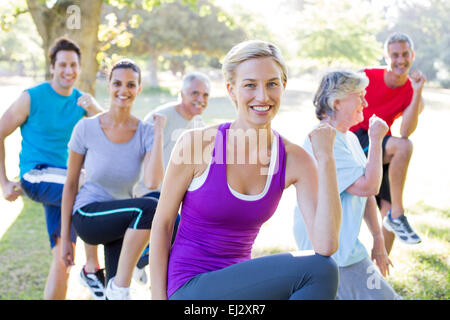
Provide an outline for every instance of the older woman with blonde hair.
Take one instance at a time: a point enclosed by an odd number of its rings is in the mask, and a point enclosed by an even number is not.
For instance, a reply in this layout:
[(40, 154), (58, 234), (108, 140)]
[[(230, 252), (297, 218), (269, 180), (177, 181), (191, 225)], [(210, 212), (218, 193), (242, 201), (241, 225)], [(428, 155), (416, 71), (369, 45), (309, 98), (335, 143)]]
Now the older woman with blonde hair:
[[(388, 275), (391, 263), (385, 250), (383, 234), (377, 219), (375, 196), (380, 188), (382, 173), (382, 140), (388, 130), (387, 124), (375, 115), (370, 118), (369, 132), (370, 145), (367, 159), (355, 135), (348, 129), (363, 120), (363, 110), (367, 105), (365, 98), (365, 89), (370, 82), (364, 73), (343, 70), (330, 72), (324, 75), (314, 98), (315, 113), (321, 124), (327, 123), (336, 129), (336, 138), (334, 144), (334, 153), (336, 164), (338, 185), (342, 208), (342, 220), (339, 239), (339, 249), (332, 255), (339, 267), (339, 276), (340, 280), (337, 297), (341, 299), (394, 299), (399, 297), (383, 278), (370, 259), (366, 250), (358, 239), (361, 223), (364, 219), (373, 237), (373, 242), (372, 256), (383, 275)], [(294, 216), (294, 231), (297, 244), (300, 250), (311, 249), (311, 244), (305, 231), (307, 225), (299, 212), (301, 208), (297, 207)], [(306, 138), (304, 148), (313, 156), (313, 150), (310, 141)]]
[[(310, 137), (317, 161), (300, 147), (288, 141), (271, 128), (271, 122), (278, 112), (287, 81), (286, 67), (279, 49), (271, 43), (255, 40), (240, 43), (230, 50), (223, 63), (223, 71), (229, 95), (237, 110), (237, 117), (233, 122), (191, 131), (180, 138), (173, 152), (163, 184), (160, 199), (153, 223), (150, 247), (152, 299), (335, 299), (338, 281), (336, 264), (328, 257), (337, 250), (341, 211), (339, 201), (332, 148), (335, 131), (330, 125), (324, 124), (311, 132)], [(316, 254), (279, 254), (251, 259), (251, 248), (262, 224), (274, 214), (284, 189), (292, 185), (297, 189), (298, 203), (302, 210)], [(174, 244), (170, 246), (174, 221), (181, 204), (181, 220)], [(237, 132), (248, 135), (237, 144), (234, 140), (243, 138)], [(236, 163), (235, 158), (244, 160)], [(269, 155), (267, 159), (259, 155)]]

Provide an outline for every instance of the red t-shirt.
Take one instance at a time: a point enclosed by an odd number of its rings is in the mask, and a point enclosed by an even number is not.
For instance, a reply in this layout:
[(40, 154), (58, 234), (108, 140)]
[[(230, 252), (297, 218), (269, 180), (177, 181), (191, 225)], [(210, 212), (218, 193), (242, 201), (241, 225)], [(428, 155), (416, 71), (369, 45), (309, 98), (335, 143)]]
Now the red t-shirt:
[(401, 116), (403, 112), (410, 104), (412, 99), (413, 93), (411, 82), (409, 78), (405, 84), (399, 87), (392, 89), (385, 84), (384, 77), (385, 68), (369, 68), (364, 70), (364, 71), (369, 79), (369, 84), (366, 90), (365, 98), (369, 106), (363, 109), (364, 120), (358, 124), (350, 128), (351, 131), (355, 132), (360, 129), (368, 130), (370, 117), (374, 114), (386, 121), (389, 128), (388, 134), (391, 134), (390, 129), (395, 119)]

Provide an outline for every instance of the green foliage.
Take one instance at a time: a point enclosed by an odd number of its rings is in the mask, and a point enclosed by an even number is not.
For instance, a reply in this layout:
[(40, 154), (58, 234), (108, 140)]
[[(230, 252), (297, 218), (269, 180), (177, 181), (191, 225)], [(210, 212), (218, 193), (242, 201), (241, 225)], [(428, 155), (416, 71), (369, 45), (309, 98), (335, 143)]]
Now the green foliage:
[[(20, 14), (11, 16), (13, 20), (9, 20), (14, 24), (8, 26), (6, 32), (0, 32), (0, 69), (6, 70), (10, 72), (14, 72), (20, 75), (31, 75), (36, 76), (44, 65), (44, 60), (41, 40), (38, 36), (30, 15), (26, 12), (10, 3), (7, 5), (0, 5), (0, 10), (3, 12), (2, 15), (6, 15), (12, 12), (21, 12)], [(2, 24), (2, 28), (7, 25)]]
[(367, 2), (357, 0), (333, 1), (333, 2), (321, 0), (310, 4), (305, 5), (303, 10), (299, 13), (297, 37), (300, 43), (299, 50), (299, 55), (304, 58), (315, 60), (327, 66), (343, 64), (360, 67), (364, 65), (376, 63), (382, 55), (382, 47), (375, 37), (377, 30), (380, 30), (383, 24), (381, 18)]
[(28, 12), (28, 9), (23, 1), (15, 1), (14, 3), (10, 0), (5, 3), (0, 4), (0, 29), (3, 31), (10, 31), (17, 21), (18, 17), (19, 17), (23, 14)]
[(175, 73), (184, 73), (187, 67), (191, 65), (199, 66), (220, 66), (219, 60), (234, 44), (246, 38), (243, 30), (238, 28), (231, 16), (223, 12), (209, 0), (189, 1), (178, 0), (176, 1), (163, 1), (160, 6), (151, 8), (151, 10), (143, 9), (143, 6), (125, 7), (121, 10), (110, 7), (104, 8), (104, 19), (108, 22), (100, 26), (99, 38), (102, 42), (101, 51), (97, 57), (98, 61), (106, 67), (121, 56), (141, 57), (147, 59), (150, 72), (150, 86), (158, 87), (157, 71), (161, 66)]
[(191, 56), (196, 53), (202, 52), (212, 55), (220, 55), (227, 51), (233, 43), (243, 39), (243, 32), (238, 29), (231, 29), (230, 25), (231, 17), (219, 22), (220, 9), (206, 1), (198, 1), (195, 9), (189, 8), (186, 4), (192, 5), (193, 1), (174, 1), (162, 5), (150, 11), (126, 8), (126, 12), (120, 12), (116, 14), (123, 18), (132, 17), (127, 23), (136, 27), (129, 31), (133, 33), (131, 43), (125, 52), (135, 55), (159, 55), (163, 53)]

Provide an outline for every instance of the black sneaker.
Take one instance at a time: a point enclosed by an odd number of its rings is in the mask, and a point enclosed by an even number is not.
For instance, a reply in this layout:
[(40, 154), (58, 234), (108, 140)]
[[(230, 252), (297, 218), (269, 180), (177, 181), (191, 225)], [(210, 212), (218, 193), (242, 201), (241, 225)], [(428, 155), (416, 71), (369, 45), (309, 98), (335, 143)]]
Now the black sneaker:
[(416, 244), (421, 242), (421, 238), (417, 235), (409, 224), (406, 216), (402, 215), (398, 218), (392, 218), (390, 210), (383, 220), (383, 226), (389, 231), (394, 233), (396, 237), (403, 242), (407, 244)]
[(93, 273), (86, 273), (83, 267), (80, 273), (80, 280), (81, 284), (89, 289), (93, 298), (96, 300), (105, 300), (105, 282), (104, 269), (100, 269)]

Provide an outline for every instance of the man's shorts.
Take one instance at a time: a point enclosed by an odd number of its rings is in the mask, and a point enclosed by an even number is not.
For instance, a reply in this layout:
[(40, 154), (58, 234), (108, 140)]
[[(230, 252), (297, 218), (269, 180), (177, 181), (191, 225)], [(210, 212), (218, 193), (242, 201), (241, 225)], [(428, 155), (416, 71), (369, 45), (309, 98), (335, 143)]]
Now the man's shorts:
[[(379, 192), (376, 196), (376, 200), (379, 208), (381, 206), (381, 199), (382, 199), (391, 203), (390, 189), (389, 178), (389, 163), (387, 164), (383, 164), (383, 172), (382, 181)], [(359, 140), (361, 146), (367, 158), (369, 146), (369, 141), (368, 132), (362, 128), (355, 132), (355, 133)], [(386, 135), (383, 139), (382, 143), (382, 147), (383, 155), (385, 154), (385, 150), (386, 144), (391, 135)]]
[[(61, 235), (61, 203), (63, 188), (66, 179), (67, 171), (65, 168), (59, 168), (42, 164), (35, 167), (35, 168), (24, 174), (20, 181), (24, 193), (31, 199), (42, 204), (44, 208), (47, 228), (51, 249), (55, 246), (56, 241)], [(70, 236), (73, 243), (76, 243), (76, 234), (72, 225), (71, 228), (71, 234)]]

